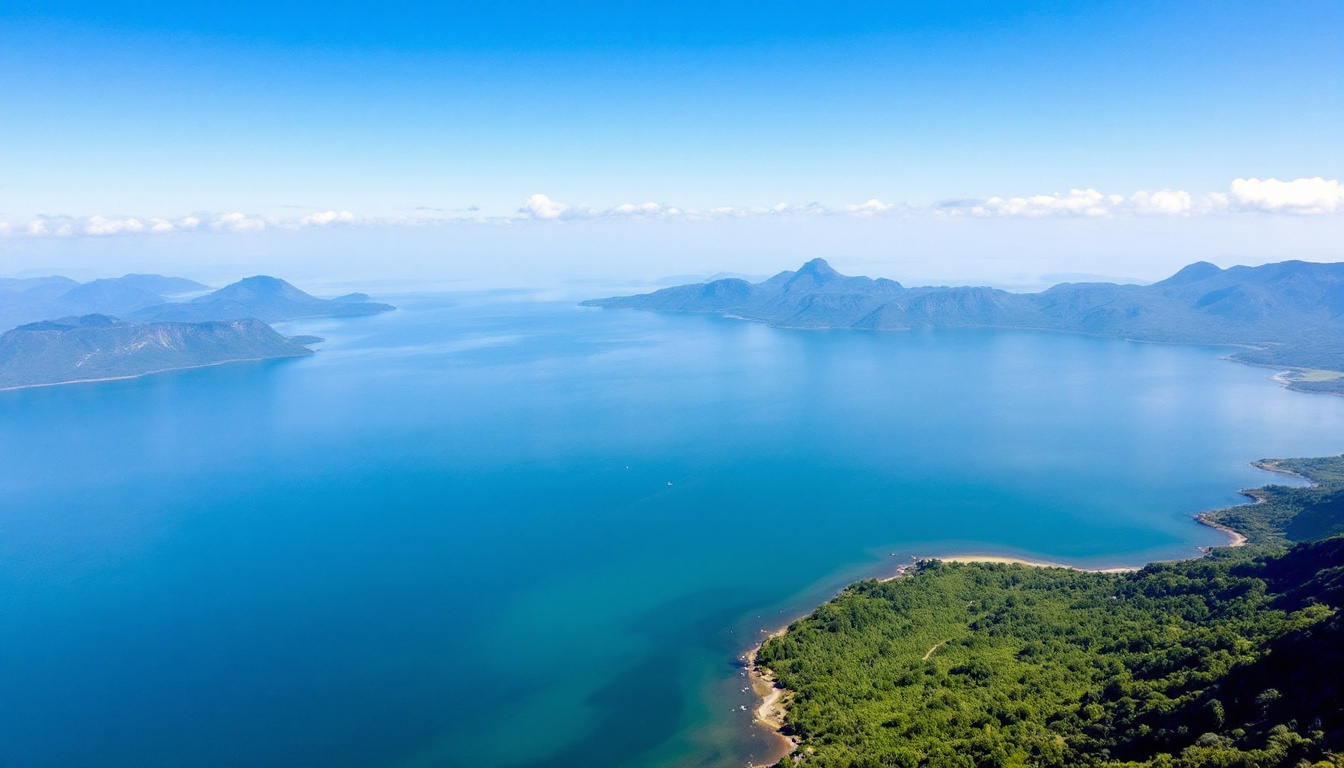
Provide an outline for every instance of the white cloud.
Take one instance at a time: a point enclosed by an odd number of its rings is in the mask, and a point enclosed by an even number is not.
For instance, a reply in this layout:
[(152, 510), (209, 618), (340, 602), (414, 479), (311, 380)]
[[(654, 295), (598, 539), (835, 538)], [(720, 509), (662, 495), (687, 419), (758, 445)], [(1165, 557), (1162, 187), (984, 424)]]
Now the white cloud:
[(1188, 215), (1193, 207), (1193, 200), (1190, 193), (1182, 190), (1175, 190), (1165, 189), (1157, 192), (1140, 191), (1133, 194), (1129, 197), (1128, 202), (1134, 213), (1141, 215)]
[(642, 219), (705, 221), (728, 219), (780, 219), (792, 217), (866, 217), (894, 215), (958, 216), (1024, 218), (1070, 217), (1087, 218), (1132, 217), (1187, 217), (1220, 214), (1231, 216), (1264, 214), (1287, 215), (1344, 213), (1344, 188), (1339, 181), (1316, 177), (1286, 181), (1237, 178), (1226, 191), (1198, 195), (1177, 189), (1142, 190), (1126, 195), (1104, 193), (1092, 188), (1072, 189), (1066, 193), (947, 200), (920, 207), (884, 202), (877, 198), (833, 208), (816, 202), (804, 205), (781, 203), (771, 206), (719, 206), (704, 208), (686, 208), (658, 202), (626, 203), (607, 208), (561, 202), (542, 194), (531, 195), (517, 211), (520, 216), (493, 216), (474, 213), (470, 216), (404, 216), (365, 218), (343, 210), (320, 211), (297, 218), (280, 219), (238, 212), (220, 214), (199, 213), (174, 220), (156, 217), (109, 218), (98, 215), (82, 218), (65, 215), (42, 215), (28, 222), (0, 222), (0, 235), (47, 236), (161, 234), (202, 229), (239, 233), (345, 225), (380, 227), (431, 227), (458, 224), (508, 225), (522, 219), (553, 220)]
[(1197, 196), (1185, 190), (1164, 189), (1157, 191), (1141, 190), (1126, 196), (1102, 193), (1094, 189), (1074, 189), (1066, 193), (1007, 198), (994, 196), (986, 200), (953, 200), (937, 204), (934, 209), (946, 214), (967, 214), (984, 217), (1025, 217), (1186, 216), (1224, 212), (1253, 211), (1276, 213), (1326, 213), (1344, 210), (1344, 190), (1337, 182), (1317, 178), (1283, 182), (1276, 180), (1238, 179), (1231, 183), (1230, 193), (1213, 193)]
[(782, 202), (768, 207), (721, 206), (705, 209), (683, 208), (663, 203), (625, 203), (609, 208), (596, 208), (580, 204), (573, 205), (553, 200), (545, 195), (537, 194), (530, 197), (517, 211), (527, 218), (548, 220), (563, 219), (592, 219), (641, 217), (652, 218), (673, 218), (680, 217), (690, 220), (702, 220), (730, 218), (830, 215), (846, 214), (863, 217), (892, 210), (897, 206), (873, 199), (861, 204), (848, 205), (838, 209), (832, 209), (818, 203), (799, 205)]
[(752, 211), (749, 209), (730, 206), (721, 206), (712, 208), (707, 211), (710, 217), (732, 217), (739, 218), (751, 215)]
[[(827, 215), (850, 211), (848, 205), (844, 211), (838, 211), (827, 207), (819, 203), (814, 202), (804, 205), (799, 205), (784, 203), (780, 203), (765, 212), (775, 215)], [(763, 213), (758, 209), (754, 209), (752, 213)]]
[(894, 208), (895, 205), (882, 202), (879, 199), (873, 198), (864, 203), (847, 205), (846, 210), (860, 217), (865, 217), (888, 211)]
[(254, 232), (266, 229), (267, 221), (259, 217), (246, 215), (240, 212), (235, 212), (218, 216), (211, 223), (211, 227), (217, 230), (235, 232)]
[(1055, 194), (1008, 198), (992, 197), (970, 208), (970, 213), (977, 216), (1006, 216), (1036, 218), (1052, 216), (1085, 216), (1090, 217), (1107, 216), (1125, 200), (1122, 196), (1103, 194), (1094, 189), (1074, 189), (1066, 194)]
[(299, 220), (298, 226), (323, 226), (335, 223), (347, 223), (355, 221), (356, 217), (350, 211), (342, 211), (328, 210), (328, 211), (312, 214)]
[[(350, 212), (332, 210), (317, 213), (297, 219), (279, 220), (241, 212), (189, 215), (176, 220), (159, 217), (142, 217), (110, 218), (98, 215), (81, 218), (66, 216), (41, 216), (23, 225), (21, 232), (33, 237), (82, 235), (95, 236), (142, 234), (161, 234), (197, 230), (204, 226), (219, 232), (256, 232), (277, 227), (296, 228), (356, 222), (362, 221)], [(389, 219), (376, 222), (389, 225), (403, 224), (407, 221)], [(6, 232), (15, 225), (5, 223), (0, 225)]]
[[(112, 218), (96, 215), (84, 218), (77, 218), (69, 216), (43, 216), (28, 223), (23, 231), (30, 236), (65, 236), (82, 235), (99, 237), (105, 236), (141, 234), (166, 234), (183, 229), (188, 230), (197, 228), (202, 220), (192, 215), (174, 222), (164, 218), (154, 217), (141, 218), (137, 217)], [(264, 220), (238, 213), (217, 217), (213, 227), (233, 231), (246, 231), (258, 229), (265, 226)], [(12, 225), (5, 223), (0, 226), (7, 231)]]
[(1319, 177), (1282, 181), (1274, 178), (1264, 179), (1235, 179), (1230, 186), (1230, 202), (1240, 209), (1265, 212), (1307, 214), (1331, 213), (1344, 210), (1344, 189), (1338, 180), (1327, 180)]
[(654, 202), (647, 202), (642, 204), (636, 204), (626, 203), (611, 209), (611, 213), (625, 215), (666, 215), (670, 212), (680, 213), (677, 209), (668, 207)]
[(43, 216), (30, 222), (27, 226), (27, 234), (34, 236), (54, 235), (60, 237), (67, 237), (76, 234), (74, 222), (70, 217), (58, 216)]
[(125, 233), (138, 233), (145, 229), (145, 225), (136, 218), (116, 219), (109, 219), (95, 215), (84, 221), (83, 232), (90, 235), (113, 235)]
[(546, 220), (648, 217), (665, 218), (685, 215), (687, 211), (677, 207), (654, 202), (634, 203), (625, 203), (609, 208), (601, 209), (581, 204), (573, 205), (553, 200), (544, 194), (533, 194), (517, 211), (529, 218)]
[(517, 212), (526, 214), (533, 218), (540, 219), (559, 219), (571, 210), (569, 205), (552, 200), (544, 194), (532, 194)]

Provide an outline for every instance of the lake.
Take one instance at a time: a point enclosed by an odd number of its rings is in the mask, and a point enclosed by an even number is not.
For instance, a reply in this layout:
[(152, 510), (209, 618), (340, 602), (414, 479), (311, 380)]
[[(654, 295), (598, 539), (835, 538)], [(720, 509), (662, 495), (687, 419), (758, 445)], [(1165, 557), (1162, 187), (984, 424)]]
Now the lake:
[(1255, 458), (1334, 454), (1344, 449), (1344, 398), (1289, 392), (1268, 379), (1272, 372), (1222, 361), (1227, 350), (1023, 331), (838, 332), (785, 330), (720, 318), (587, 309), (510, 293), (388, 296), (401, 310), (378, 317), (286, 323), (280, 330), (326, 337), (313, 358), (229, 365), (112, 382), (0, 392), (0, 765), (57, 767), (531, 767), (736, 766), (765, 756), (774, 742), (750, 724), (752, 699), (735, 659), (762, 636), (859, 578), (890, 573), (916, 555), (992, 552), (1098, 567), (1189, 557), (1227, 537), (1192, 521), (1197, 512), (1239, 502), (1238, 488), (1286, 480), (1249, 467)]

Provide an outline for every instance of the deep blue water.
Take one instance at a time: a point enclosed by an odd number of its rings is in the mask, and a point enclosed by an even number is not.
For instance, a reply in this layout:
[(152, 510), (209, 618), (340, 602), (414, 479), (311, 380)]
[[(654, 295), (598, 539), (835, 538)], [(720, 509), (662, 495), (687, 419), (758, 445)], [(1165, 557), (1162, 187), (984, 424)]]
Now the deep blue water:
[(0, 392), (0, 766), (187, 768), (334, 766), (739, 766), (768, 743), (751, 729), (735, 657), (760, 635), (857, 578), (889, 572), (913, 554), (996, 551), (1097, 566), (1188, 556), (1225, 538), (1192, 522), (1193, 513), (1239, 501), (1236, 489), (1277, 480), (1246, 465), (1256, 458), (1344, 451), (1344, 398), (1295, 394), (1266, 379), (1270, 372), (1222, 361), (1223, 350), (1042, 333), (981, 330), (893, 333), (789, 331), (718, 318), (593, 310), (502, 295), (400, 298), (401, 311), (375, 318), (291, 323), (284, 330), (328, 338), (312, 359), (224, 366), (124, 381)]

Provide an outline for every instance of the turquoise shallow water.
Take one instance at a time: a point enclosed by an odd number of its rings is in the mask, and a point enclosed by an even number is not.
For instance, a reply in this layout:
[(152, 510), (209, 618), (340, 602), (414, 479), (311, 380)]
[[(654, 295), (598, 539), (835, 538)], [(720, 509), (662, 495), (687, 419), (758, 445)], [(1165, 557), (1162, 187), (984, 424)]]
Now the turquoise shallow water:
[(0, 766), (290, 766), (739, 766), (769, 743), (751, 728), (735, 657), (761, 635), (858, 577), (889, 572), (910, 555), (993, 550), (1093, 566), (1189, 556), (1224, 537), (1191, 521), (1195, 512), (1239, 501), (1235, 489), (1276, 480), (1246, 464), (1256, 458), (1344, 451), (1344, 399), (1287, 392), (1266, 379), (1270, 372), (1221, 361), (1223, 350), (1028, 332), (978, 330), (898, 333), (788, 331), (717, 318), (593, 310), (500, 294), (399, 298), (400, 312), (374, 318), (293, 323), (284, 330), (327, 337), (320, 355), (302, 360), (225, 366), (115, 382), (0, 393)]

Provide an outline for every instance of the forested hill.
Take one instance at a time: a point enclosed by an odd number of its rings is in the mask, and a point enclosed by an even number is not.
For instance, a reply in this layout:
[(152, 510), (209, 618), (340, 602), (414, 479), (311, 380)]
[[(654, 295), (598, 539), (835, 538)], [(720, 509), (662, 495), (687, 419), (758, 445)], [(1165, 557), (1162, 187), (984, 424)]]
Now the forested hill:
[[(833, 767), (1108, 766), (1239, 767), (1344, 766), (1344, 536), (1292, 545), (1217, 549), (1201, 559), (1150, 565), (1137, 573), (1111, 574), (1015, 565), (924, 562), (909, 578), (858, 583), (760, 648), (756, 662), (789, 691), (787, 724), (801, 745), (782, 765)], [(1338, 526), (1344, 511), (1338, 500), (1297, 497), (1316, 506), (1285, 515), (1282, 508), (1265, 525), (1280, 540), (1302, 514)], [(1339, 492), (1344, 458), (1316, 460), (1317, 490)], [(1239, 508), (1246, 514), (1268, 510), (1264, 504)]]
[(253, 319), (191, 323), (127, 323), (101, 314), (29, 324), (0, 334), (0, 389), (138, 376), (149, 373), (230, 362), (304, 356), (312, 354), (312, 350), (280, 334), (263, 322)]
[(1060, 284), (1041, 293), (1021, 294), (985, 287), (906, 287), (895, 281), (841, 275), (822, 259), (814, 259), (795, 271), (785, 271), (757, 284), (734, 278), (674, 287), (643, 295), (591, 300), (587, 306), (715, 313), (764, 322), (782, 327), (898, 330), (925, 327), (1013, 327), (1089, 333), (1152, 341), (1248, 345), (1237, 357), (1245, 362), (1312, 370), (1291, 385), (1304, 390), (1344, 390), (1344, 379), (1318, 371), (1344, 372), (1344, 263), (1323, 264), (1297, 261), (1224, 269), (1205, 262), (1189, 265), (1166, 280), (1148, 286), (1101, 283)]

